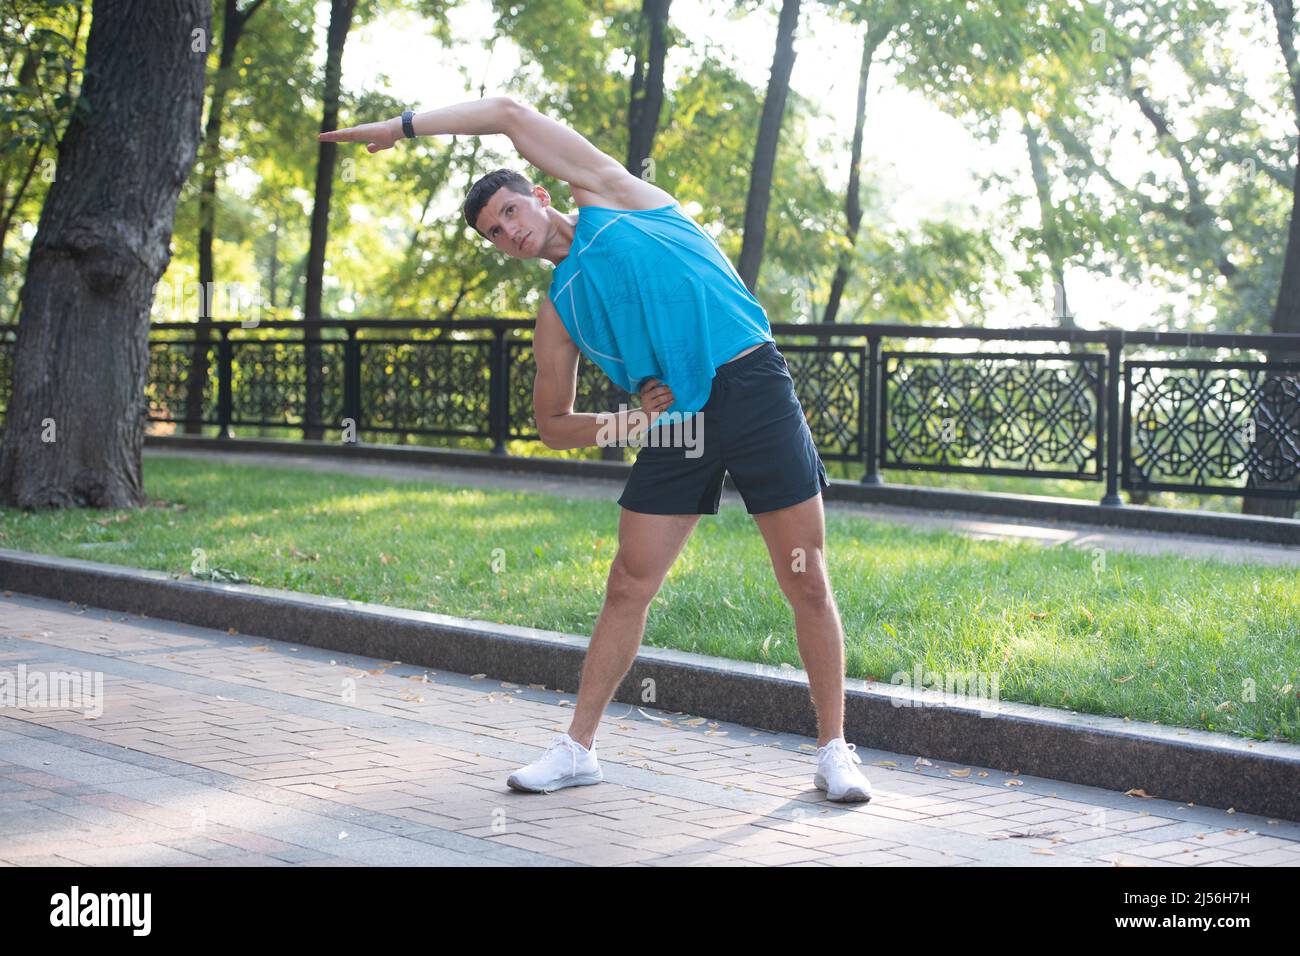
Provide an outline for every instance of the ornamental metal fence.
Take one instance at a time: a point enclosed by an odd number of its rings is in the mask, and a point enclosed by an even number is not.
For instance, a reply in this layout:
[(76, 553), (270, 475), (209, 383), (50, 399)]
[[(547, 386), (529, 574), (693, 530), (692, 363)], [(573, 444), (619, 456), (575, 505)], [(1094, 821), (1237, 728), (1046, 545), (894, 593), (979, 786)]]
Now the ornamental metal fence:
[[(1300, 498), (1300, 360), (1300, 336), (1042, 328), (923, 327), (889, 324), (777, 324), (771, 325), (824, 460), (862, 463), (862, 482), (880, 483), (882, 469), (1088, 480), (1104, 483), (1103, 504), (1121, 504), (1120, 490)], [(270, 322), (155, 323), (150, 330), (149, 420), (197, 429), (215, 426), (219, 436), (236, 440), (240, 428), (292, 428), (306, 436), (382, 434), (484, 439), (495, 454), (506, 454), (509, 441), (538, 441), (532, 409), (533, 363), (530, 319), (474, 318), (449, 321), (382, 319)], [(636, 402), (580, 357), (575, 411), (611, 411)], [(10, 394), (15, 328), (0, 326), (0, 422)], [(941, 342), (972, 343), (963, 350), (936, 350)]]

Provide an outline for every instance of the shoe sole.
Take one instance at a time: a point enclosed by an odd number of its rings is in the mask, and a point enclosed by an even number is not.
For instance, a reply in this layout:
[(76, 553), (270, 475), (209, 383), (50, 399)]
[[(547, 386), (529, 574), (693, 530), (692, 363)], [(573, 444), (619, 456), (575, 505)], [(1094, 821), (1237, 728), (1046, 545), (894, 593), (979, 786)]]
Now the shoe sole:
[(599, 771), (594, 774), (584, 774), (566, 777), (538, 786), (531, 786), (518, 781), (514, 775), (508, 777), (507, 784), (510, 788), (520, 792), (547, 793), (557, 790), (575, 786), (593, 785), (603, 782), (603, 773)]
[(814, 780), (816, 786), (820, 789), (827, 792), (827, 799), (836, 802), (855, 802), (868, 803), (872, 798), (872, 793), (857, 787), (851, 787), (841, 794), (834, 795), (829, 792), (825, 780), (819, 773)]

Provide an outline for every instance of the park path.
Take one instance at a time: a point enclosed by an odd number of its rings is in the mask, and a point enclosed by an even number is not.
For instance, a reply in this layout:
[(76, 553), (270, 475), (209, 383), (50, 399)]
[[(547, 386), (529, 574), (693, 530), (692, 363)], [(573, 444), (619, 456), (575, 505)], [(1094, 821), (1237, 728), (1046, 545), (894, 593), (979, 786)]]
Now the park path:
[[(916, 528), (950, 530), (978, 539), (1020, 540), (1039, 544), (1149, 554), (1172, 554), (1223, 561), (1300, 566), (1300, 548), (1201, 535), (1174, 534), (1054, 521), (1037, 521), (829, 500), (825, 502), (826, 513), (897, 523)], [(151, 447), (145, 449), (146, 458), (170, 456), (201, 458), (225, 464), (300, 468), (322, 473), (338, 473), (407, 480), (425, 480), (453, 487), (471, 486), (540, 493), (562, 497), (616, 501), (623, 487), (620, 480), (383, 461), (354, 461), (314, 455), (270, 452), (227, 452)], [(745, 509), (738, 492), (724, 487), (720, 508)]]
[(0, 865), (765, 865), (1300, 866), (1300, 823), (1241, 814), (859, 747), (877, 796), (867, 805), (830, 804), (813, 785), (815, 739), (614, 703), (595, 740), (607, 781), (545, 795), (514, 793), (504, 785), (510, 771), (534, 758), (555, 732), (568, 728), (574, 690), (505, 684), (482, 675), (449, 673), (7, 592), (0, 596), (0, 677), (57, 672), (99, 675), (103, 695), (65, 710), (35, 705), (0, 707)]

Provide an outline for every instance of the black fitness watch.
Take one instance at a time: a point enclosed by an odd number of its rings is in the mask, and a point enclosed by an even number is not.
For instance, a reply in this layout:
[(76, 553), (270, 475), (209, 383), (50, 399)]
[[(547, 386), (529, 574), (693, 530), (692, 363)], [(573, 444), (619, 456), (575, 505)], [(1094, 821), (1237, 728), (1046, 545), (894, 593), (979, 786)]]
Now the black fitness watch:
[(415, 134), (412, 123), (412, 118), (415, 112), (411, 110), (406, 110), (401, 115), (401, 119), (404, 133), (407, 138), (415, 138)]

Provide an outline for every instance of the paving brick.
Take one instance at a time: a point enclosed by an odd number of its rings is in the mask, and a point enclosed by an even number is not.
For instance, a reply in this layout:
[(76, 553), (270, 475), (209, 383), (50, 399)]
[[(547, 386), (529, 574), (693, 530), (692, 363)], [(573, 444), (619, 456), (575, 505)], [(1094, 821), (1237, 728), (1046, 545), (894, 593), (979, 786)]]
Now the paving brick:
[[(553, 689), (513, 696), (498, 682), (430, 671), (427, 682), (409, 680), (423, 669), (308, 648), (299, 656), (272, 641), (113, 615), (90, 626), (58, 604), (19, 596), (5, 604), (6, 626), (54, 635), (20, 656), (49, 667), (102, 670), (112, 690), (103, 719), (89, 722), (70, 712), (27, 711), (0, 713), (0, 865), (428, 865), (785, 866), (1004, 865), (1297, 865), (1300, 826), (1241, 815), (1230, 826), (1213, 824), (1207, 810), (1123, 797), (1118, 793), (1039, 779), (1026, 788), (1005, 788), (1001, 771), (984, 778), (952, 778), (944, 766), (917, 768), (914, 755), (862, 751), (877, 797), (867, 805), (832, 804), (812, 785), (813, 741), (720, 723), (716, 735), (687, 715), (665, 714), (668, 724), (630, 717), (613, 705), (599, 734), (606, 783), (540, 795), (515, 793), (504, 785), (509, 771), (532, 760), (573, 717)], [(337, 683), (344, 674), (358, 679), (358, 700), (343, 703)], [(402, 699), (415, 691), (425, 703)]]

